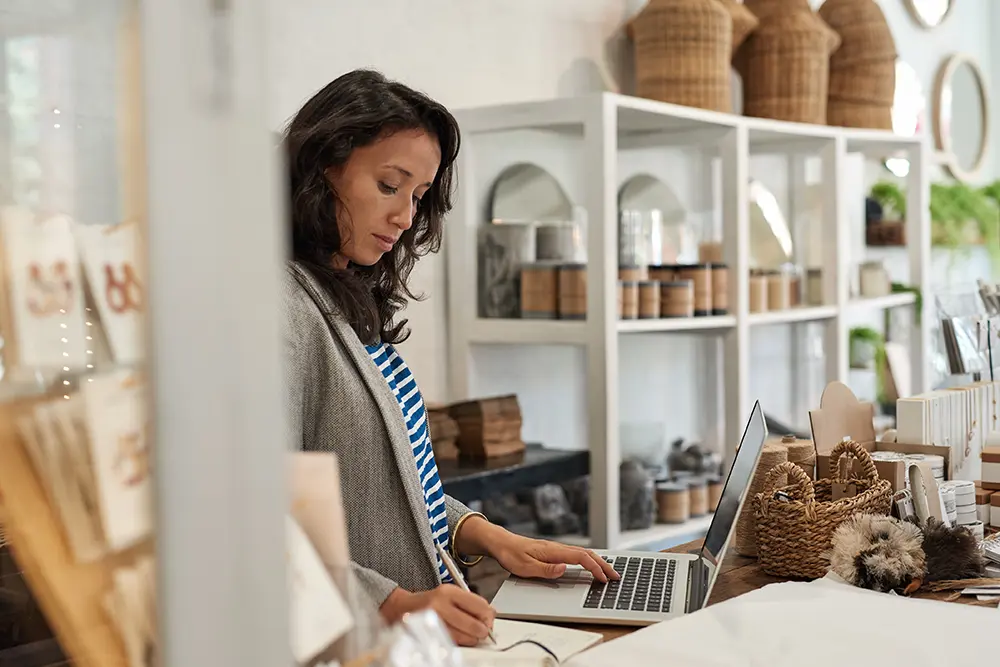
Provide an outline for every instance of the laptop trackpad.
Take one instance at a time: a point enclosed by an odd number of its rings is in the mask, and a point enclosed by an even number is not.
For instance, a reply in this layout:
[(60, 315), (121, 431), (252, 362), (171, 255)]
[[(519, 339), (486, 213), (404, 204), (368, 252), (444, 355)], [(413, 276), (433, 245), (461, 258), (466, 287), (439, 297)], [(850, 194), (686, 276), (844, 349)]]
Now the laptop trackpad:
[(589, 586), (593, 581), (593, 576), (589, 571), (581, 569), (569, 570), (561, 577), (557, 579), (524, 579), (518, 578), (514, 580), (515, 587), (522, 587), (539, 588), (548, 590), (571, 589), (578, 586)]

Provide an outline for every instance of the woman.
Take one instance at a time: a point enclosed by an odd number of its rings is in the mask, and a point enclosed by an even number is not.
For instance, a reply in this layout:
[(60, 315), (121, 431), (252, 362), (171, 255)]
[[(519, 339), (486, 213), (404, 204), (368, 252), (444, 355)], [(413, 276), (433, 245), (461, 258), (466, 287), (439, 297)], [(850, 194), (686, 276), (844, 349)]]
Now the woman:
[(302, 450), (335, 451), (340, 462), (353, 572), (388, 623), (396, 622), (405, 612), (434, 608), (459, 644), (474, 645), (486, 636), (495, 616), (486, 601), (453, 585), (435, 543), (468, 565), (488, 554), (516, 576), (556, 578), (569, 564), (583, 565), (602, 581), (617, 576), (605, 561), (589, 550), (513, 535), (443, 493), (434, 460), (423, 402), (410, 372), (394, 346), (407, 338), (406, 321), (399, 315), (412, 295), (407, 282), (417, 259), (440, 248), (443, 219), (450, 209), (454, 167), (460, 141), (456, 119), (440, 104), (375, 72), (359, 70), (341, 76), (311, 98), (291, 121), (286, 133), (293, 257), (284, 284), (291, 426)]

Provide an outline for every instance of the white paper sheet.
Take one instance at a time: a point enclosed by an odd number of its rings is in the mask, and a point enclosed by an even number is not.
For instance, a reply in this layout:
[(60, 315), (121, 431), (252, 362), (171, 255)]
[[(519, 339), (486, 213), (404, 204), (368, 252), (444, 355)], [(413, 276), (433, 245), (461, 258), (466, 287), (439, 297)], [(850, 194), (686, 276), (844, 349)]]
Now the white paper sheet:
[[(497, 619), (494, 624), (493, 633), (496, 640), (495, 645), (487, 641), (472, 649), (462, 649), (463, 658), (468, 664), (477, 666), (509, 664), (541, 665), (546, 664), (546, 651), (531, 642), (536, 642), (542, 645), (562, 663), (577, 654), (600, 642), (602, 638), (600, 634), (542, 624)], [(516, 658), (520, 661), (511, 661)]]
[[(646, 628), (578, 655), (566, 663), (572, 667), (603, 667), (612, 663), (637, 667), (660, 665), (683, 665), (687, 667), (801, 667), (842, 667), (847, 661), (854, 667), (896, 665), (936, 667), (943, 664), (983, 664), (992, 659), (993, 650), (987, 642), (951, 642), (941, 628), (959, 626), (971, 636), (982, 637), (996, 633), (996, 610), (874, 593), (823, 580), (810, 583), (785, 583), (771, 585), (687, 616)], [(894, 632), (892, 628), (906, 628), (905, 632)]]

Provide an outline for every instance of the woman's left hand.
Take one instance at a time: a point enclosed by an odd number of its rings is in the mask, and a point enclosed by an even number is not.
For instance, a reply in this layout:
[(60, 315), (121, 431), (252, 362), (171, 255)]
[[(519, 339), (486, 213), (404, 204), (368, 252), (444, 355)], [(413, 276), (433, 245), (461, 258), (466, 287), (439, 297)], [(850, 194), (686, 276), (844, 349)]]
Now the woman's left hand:
[(580, 565), (592, 573), (595, 578), (602, 582), (619, 578), (613, 567), (597, 554), (585, 548), (561, 544), (544, 540), (528, 538), (504, 531), (489, 546), (490, 555), (513, 575), (524, 578), (539, 578), (554, 579), (563, 575), (568, 564)]

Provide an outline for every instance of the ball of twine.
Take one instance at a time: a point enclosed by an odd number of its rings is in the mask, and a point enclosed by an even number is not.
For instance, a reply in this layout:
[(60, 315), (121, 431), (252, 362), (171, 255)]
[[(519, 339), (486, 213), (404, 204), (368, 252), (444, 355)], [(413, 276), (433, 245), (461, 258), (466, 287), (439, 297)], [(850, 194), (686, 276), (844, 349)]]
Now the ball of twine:
[[(739, 555), (753, 557), (757, 557), (756, 536), (756, 521), (753, 509), (753, 499), (757, 493), (761, 492), (767, 473), (774, 467), (788, 460), (788, 449), (783, 445), (776, 443), (766, 443), (762, 449), (759, 461), (751, 482), (746, 500), (737, 522), (736, 531), (733, 548)], [(780, 479), (776, 481), (778, 487), (783, 486), (787, 483), (787, 479)]]
[(796, 464), (805, 472), (810, 479), (816, 479), (815, 470), (816, 460), (815, 449), (812, 441), (806, 440), (796, 440), (794, 441), (781, 443), (788, 449), (788, 461)]

